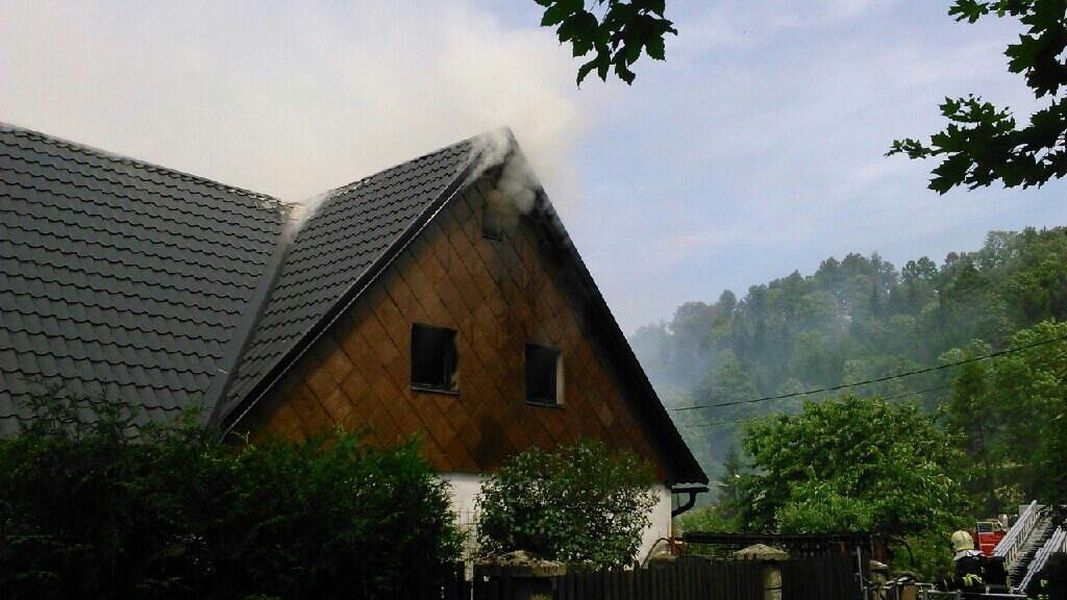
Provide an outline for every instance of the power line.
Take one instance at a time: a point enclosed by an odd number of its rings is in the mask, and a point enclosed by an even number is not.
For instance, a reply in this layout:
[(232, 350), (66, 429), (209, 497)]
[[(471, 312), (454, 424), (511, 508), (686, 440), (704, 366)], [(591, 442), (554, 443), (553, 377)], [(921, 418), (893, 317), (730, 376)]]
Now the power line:
[(954, 362), (866, 380), (857, 382), (804, 391), (737, 401), (680, 407), (670, 409), (678, 412), (708, 408), (714, 408), (757, 403), (768, 401), (787, 399), (854, 388), (932, 372), (998, 357), (1061, 341), (1067, 340), (1067, 335), (1057, 337), (1028, 344)]
[[(746, 418), (744, 419), (739, 419), (723, 421), (711, 421), (702, 423), (686, 424), (676, 426), (681, 429), (687, 429), (711, 427), (727, 425), (736, 425), (744, 423), (752, 419)], [(928, 393), (950, 389), (952, 385), (942, 385), (918, 390), (909, 391), (882, 398), (884, 400), (893, 400), (910, 396), (927, 394)]]

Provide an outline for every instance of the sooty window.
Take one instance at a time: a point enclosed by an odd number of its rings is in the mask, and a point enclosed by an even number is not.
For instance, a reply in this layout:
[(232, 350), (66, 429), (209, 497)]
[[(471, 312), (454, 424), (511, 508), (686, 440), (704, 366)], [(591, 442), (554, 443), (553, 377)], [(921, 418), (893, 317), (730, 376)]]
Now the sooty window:
[(562, 363), (560, 350), (548, 347), (534, 344), (525, 344), (525, 375), (526, 397), (527, 402), (546, 405), (558, 405), (562, 403)]
[(411, 385), (413, 389), (429, 391), (452, 393), (458, 392), (457, 355), (455, 344), (456, 330), (416, 323), (412, 325), (411, 342)]

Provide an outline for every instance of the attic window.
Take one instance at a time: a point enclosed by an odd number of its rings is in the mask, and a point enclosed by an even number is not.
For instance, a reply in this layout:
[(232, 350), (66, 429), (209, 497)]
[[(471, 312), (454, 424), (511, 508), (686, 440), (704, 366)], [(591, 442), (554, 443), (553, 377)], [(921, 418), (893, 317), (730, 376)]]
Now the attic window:
[(457, 358), (455, 343), (456, 330), (416, 323), (412, 325), (411, 342), (411, 387), (416, 390), (449, 393), (458, 393)]
[(525, 373), (526, 399), (529, 403), (554, 406), (562, 404), (563, 379), (561, 354), (559, 350), (544, 346), (533, 344), (525, 344)]

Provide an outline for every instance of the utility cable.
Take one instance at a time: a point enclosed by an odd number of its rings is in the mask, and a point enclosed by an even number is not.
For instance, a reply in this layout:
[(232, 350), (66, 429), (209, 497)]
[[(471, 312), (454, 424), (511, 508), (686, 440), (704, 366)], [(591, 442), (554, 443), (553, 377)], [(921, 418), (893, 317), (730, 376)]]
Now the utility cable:
[[(685, 429), (711, 427), (727, 425), (736, 425), (745, 423), (756, 417), (721, 421), (711, 421), (702, 423), (686, 424), (676, 425), (680, 429)], [(951, 384), (916, 390), (903, 392), (896, 395), (880, 398), (887, 401), (912, 396), (923, 395), (929, 393), (949, 389), (953, 386)]]
[(751, 399), (674, 408), (670, 410), (677, 412), (757, 403), (775, 400), (787, 399), (854, 388), (932, 372), (998, 357), (1061, 341), (1067, 340), (1067, 334), (1057, 337), (1039, 341), (1028, 344), (958, 361), (896, 374), (845, 384), (772, 396), (767, 396)]

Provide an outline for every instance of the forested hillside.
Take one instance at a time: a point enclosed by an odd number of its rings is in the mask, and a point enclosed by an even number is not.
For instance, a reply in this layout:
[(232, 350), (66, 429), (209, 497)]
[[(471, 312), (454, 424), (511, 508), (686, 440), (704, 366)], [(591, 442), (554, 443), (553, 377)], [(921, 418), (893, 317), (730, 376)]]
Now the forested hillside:
[[(984, 411), (987, 419), (997, 411), (988, 405), (1007, 401), (990, 391), (1005, 389), (994, 371), (1006, 361), (981, 360), (956, 366), (948, 365), (991, 354), (1022, 342), (1012, 336), (1045, 320), (1067, 320), (1067, 228), (989, 233), (982, 248), (969, 252), (951, 252), (940, 264), (924, 256), (898, 268), (875, 254), (827, 258), (813, 275), (794, 274), (751, 289), (741, 298), (726, 290), (715, 303), (693, 302), (680, 306), (670, 322), (644, 326), (630, 340), (644, 367), (693, 450), (714, 479), (731, 448), (737, 448), (739, 422), (752, 416), (800, 410), (802, 401), (843, 394), (918, 402), (963, 436), (980, 435), (984, 423), (974, 423), (973, 411)], [(991, 444), (971, 441), (969, 452), (977, 463)], [(1049, 336), (1065, 331), (1056, 324), (1047, 324)], [(1039, 333), (1029, 333), (1025, 340), (1038, 341)], [(967, 391), (967, 376), (975, 390)]]

